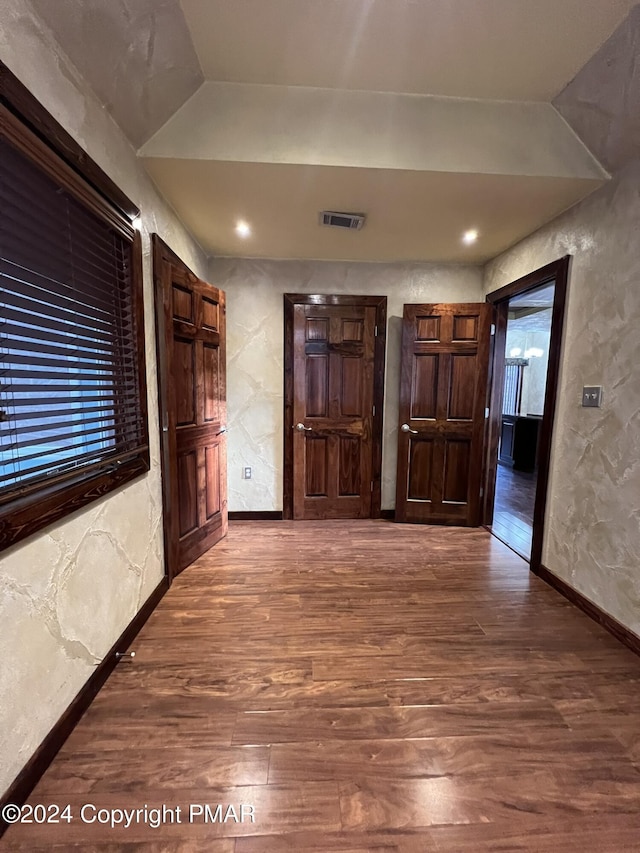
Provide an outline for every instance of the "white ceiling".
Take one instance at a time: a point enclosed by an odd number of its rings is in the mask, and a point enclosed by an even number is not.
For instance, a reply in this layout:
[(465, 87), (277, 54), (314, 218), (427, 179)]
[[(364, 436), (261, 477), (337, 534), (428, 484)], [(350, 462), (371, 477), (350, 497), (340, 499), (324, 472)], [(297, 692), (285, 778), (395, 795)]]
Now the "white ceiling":
[(205, 77), (210, 80), (416, 93), (472, 98), (552, 101), (626, 16), (637, 0), (180, 0)]
[(511, 298), (509, 302), (509, 309), (512, 310), (536, 307), (541, 308), (547, 308), (553, 306), (555, 290), (554, 284), (549, 284), (531, 290), (517, 296)]
[[(483, 263), (548, 221), (593, 188), (594, 181), (582, 178), (559, 178), (340, 167), (159, 158), (145, 160), (149, 173), (205, 249), (215, 255), (278, 258), (395, 261), (425, 261)], [(367, 222), (360, 232), (319, 226), (317, 213), (324, 209), (367, 213)], [(234, 223), (240, 218), (252, 225), (253, 235), (244, 241), (234, 233)], [(464, 229), (477, 228), (481, 237), (474, 246), (464, 246), (461, 239)]]
[(526, 314), (517, 314), (514, 316), (509, 316), (507, 327), (507, 342), (506, 351), (509, 356), (510, 339), (510, 335), (524, 332), (542, 332), (550, 335), (552, 319), (552, 308), (530, 308)]
[(544, 285), (509, 299), (509, 315), (507, 329), (507, 336), (510, 332), (545, 332), (550, 334), (555, 287), (553, 283), (548, 285)]
[[(206, 249), (213, 255), (380, 260), (484, 262), (593, 191), (608, 176), (549, 104), (624, 19), (637, 0), (55, 0), (31, 0), (63, 48), (135, 145), (155, 182)], [(360, 233), (332, 232), (316, 224), (319, 209), (367, 212), (369, 221)], [(253, 237), (243, 242), (232, 231), (239, 216), (251, 222)], [(475, 247), (464, 247), (459, 238), (466, 228), (478, 228), (481, 237)]]

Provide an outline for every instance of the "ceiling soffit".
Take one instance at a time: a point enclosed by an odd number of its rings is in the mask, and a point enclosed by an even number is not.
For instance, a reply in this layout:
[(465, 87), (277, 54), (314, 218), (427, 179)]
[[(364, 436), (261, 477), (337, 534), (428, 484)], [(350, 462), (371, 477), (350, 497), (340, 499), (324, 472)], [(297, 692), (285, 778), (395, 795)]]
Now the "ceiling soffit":
[[(203, 246), (212, 254), (384, 261), (429, 260), (479, 263), (490, 258), (598, 187), (608, 177), (550, 104), (493, 102), (243, 84), (208, 83), (140, 150), (152, 178)], [(367, 213), (367, 222), (362, 232), (342, 232), (318, 226), (318, 211), (325, 209)], [(477, 228), (483, 236), (477, 247), (463, 247), (459, 237), (467, 228)], [(253, 227), (252, 239), (243, 241), (232, 230), (237, 219), (246, 219)]]
[(290, 163), (434, 171), (572, 177), (601, 179), (607, 175), (550, 104), (486, 101), (292, 87), (240, 84), (206, 83), (141, 150), (142, 156), (272, 163)]

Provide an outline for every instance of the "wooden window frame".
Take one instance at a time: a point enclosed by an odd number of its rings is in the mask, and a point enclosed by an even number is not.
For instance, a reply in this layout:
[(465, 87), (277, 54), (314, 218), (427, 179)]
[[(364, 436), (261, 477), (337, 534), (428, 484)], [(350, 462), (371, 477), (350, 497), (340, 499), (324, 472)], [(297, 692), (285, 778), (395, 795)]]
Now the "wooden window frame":
[(7, 548), (127, 483), (148, 471), (150, 467), (147, 406), (141, 237), (132, 224), (139, 210), (9, 70), (0, 62), (0, 133), (16, 148), (75, 197), (79, 203), (130, 241), (132, 254), (131, 291), (132, 318), (136, 334), (135, 347), (137, 362), (137, 401), (142, 427), (142, 437), (137, 447), (121, 460), (115, 456), (80, 467), (75, 471), (47, 477), (41, 484), (31, 483), (22, 490), (7, 490), (6, 500), (0, 503), (0, 550)]

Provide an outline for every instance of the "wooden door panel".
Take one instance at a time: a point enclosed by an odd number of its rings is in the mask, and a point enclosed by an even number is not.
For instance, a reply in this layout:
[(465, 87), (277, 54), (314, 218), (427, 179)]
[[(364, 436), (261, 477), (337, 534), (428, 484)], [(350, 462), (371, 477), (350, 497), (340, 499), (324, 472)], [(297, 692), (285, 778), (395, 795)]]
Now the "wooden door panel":
[(360, 319), (343, 319), (342, 322), (341, 338), (342, 342), (351, 342), (362, 343), (364, 339), (364, 322)]
[(306, 356), (306, 404), (303, 418), (327, 417), (329, 413), (329, 355), (311, 354)]
[(203, 329), (216, 332), (219, 330), (219, 311), (220, 307), (218, 301), (206, 296), (202, 296), (202, 325)]
[(197, 490), (198, 482), (197, 473), (198, 469), (197, 458), (197, 451), (193, 449), (177, 456), (177, 469), (178, 489), (180, 496), (180, 502), (178, 507), (179, 515), (179, 522), (178, 535), (181, 540), (198, 527), (198, 509)]
[(209, 344), (204, 344), (203, 349), (203, 407), (204, 405), (203, 418), (203, 422), (220, 422), (220, 391), (219, 387), (220, 373), (220, 347)]
[(416, 341), (438, 341), (440, 338), (440, 328), (441, 318), (438, 316), (426, 314), (416, 316)]
[(304, 437), (305, 445), (305, 468), (306, 480), (305, 497), (314, 498), (328, 496), (327, 486), (328, 476), (327, 477), (329, 454), (329, 437), (314, 436)]
[(205, 458), (205, 487), (206, 491), (205, 502), (205, 517), (206, 521), (210, 521), (212, 517), (221, 512), (220, 465), (220, 441), (217, 442), (204, 448)]
[(479, 319), (477, 315), (461, 315), (453, 316), (452, 339), (453, 342), (477, 342), (479, 331)]
[(360, 436), (353, 436), (337, 435), (339, 446), (339, 465), (338, 472), (339, 476), (338, 497), (359, 497), (361, 490), (361, 470), (362, 440)]
[(196, 423), (197, 388), (195, 379), (196, 375), (196, 354), (194, 341), (175, 338), (174, 342), (173, 353), (175, 365), (174, 371), (180, 378), (179, 387), (175, 388), (175, 414), (176, 426), (180, 427)]
[(400, 521), (475, 525), (479, 524), (480, 492), (484, 428), (484, 413), (489, 351), (490, 306), (483, 303), (454, 305), (404, 305), (396, 510), (396, 519)]
[(192, 324), (194, 321), (194, 316), (193, 295), (189, 290), (173, 282), (172, 289), (172, 319), (181, 321)]
[(409, 471), (407, 495), (408, 500), (430, 501), (433, 489), (433, 469), (434, 441), (427, 439), (417, 439), (412, 436), (408, 446), (409, 455), (408, 466)]
[(154, 235), (154, 275), (156, 283), (158, 311), (158, 357), (164, 428), (162, 432), (165, 538), (169, 576), (173, 577), (226, 534), (227, 526), (226, 463), (225, 293), (197, 278), (161, 240)]
[(306, 318), (306, 342), (328, 342), (329, 336), (329, 318), (313, 317)]
[(436, 415), (437, 390), (439, 371), (439, 354), (418, 354), (415, 359), (413, 365), (413, 383), (411, 399), (411, 419), (435, 419)]
[[(296, 518), (330, 518), (369, 517), (371, 509), (371, 495), (373, 442), (372, 438), (375, 332), (376, 308), (365, 305), (327, 305), (302, 304), (294, 306), (293, 327), (294, 352), (293, 373), (294, 402), (293, 409), (293, 445), (294, 479), (293, 514)], [(306, 428), (300, 431), (294, 428), (299, 422)]]
[[(363, 379), (362, 370), (363, 366), (361, 357), (343, 356), (340, 359), (339, 387), (337, 389), (338, 409), (337, 416), (341, 418), (363, 418), (362, 394)], [(338, 371), (334, 372), (338, 379)]]
[(451, 421), (472, 421), (474, 413), (475, 387), (477, 372), (477, 356), (463, 352), (462, 354), (452, 354), (450, 358), (448, 408), (447, 418)]
[(470, 456), (471, 441), (455, 440), (446, 441), (444, 447), (444, 470), (442, 499), (444, 503), (466, 504), (468, 499), (468, 473), (471, 460)]

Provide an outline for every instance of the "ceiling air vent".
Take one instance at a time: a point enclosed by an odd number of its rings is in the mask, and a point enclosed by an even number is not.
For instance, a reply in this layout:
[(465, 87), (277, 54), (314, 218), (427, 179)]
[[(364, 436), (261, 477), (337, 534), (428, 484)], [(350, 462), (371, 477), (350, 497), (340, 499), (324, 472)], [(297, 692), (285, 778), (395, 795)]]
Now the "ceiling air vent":
[(331, 211), (322, 211), (319, 215), (319, 220), (320, 224), (325, 226), (355, 230), (360, 230), (363, 226), (365, 222), (365, 214), (348, 213)]

